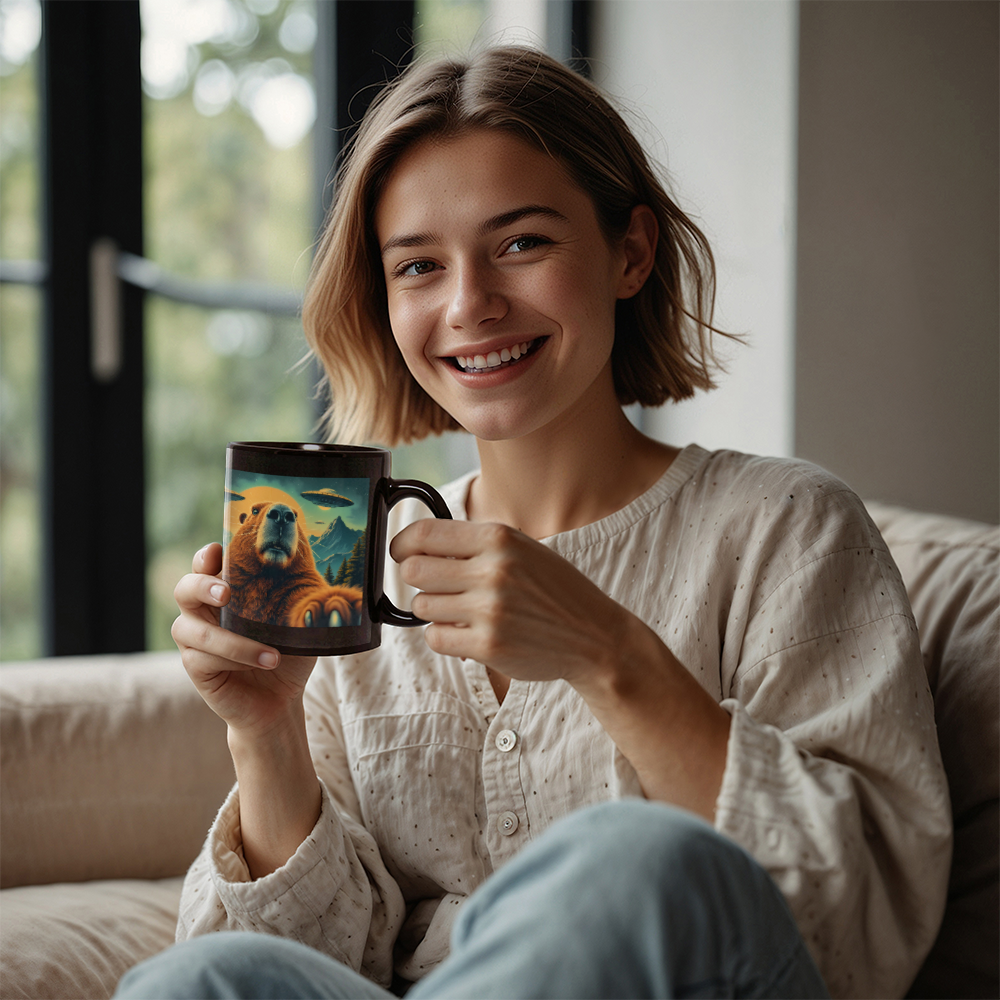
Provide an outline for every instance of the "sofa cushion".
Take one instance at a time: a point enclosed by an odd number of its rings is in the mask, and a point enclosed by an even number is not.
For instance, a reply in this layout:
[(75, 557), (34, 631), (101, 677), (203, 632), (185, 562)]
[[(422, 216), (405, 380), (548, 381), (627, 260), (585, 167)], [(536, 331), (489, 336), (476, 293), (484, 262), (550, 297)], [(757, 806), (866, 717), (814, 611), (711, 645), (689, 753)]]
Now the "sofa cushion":
[(867, 505), (901, 572), (917, 622), (926, 671), (933, 695), (941, 752), (950, 787), (955, 836), (948, 905), (938, 939), (910, 995), (916, 997), (995, 997), (1000, 995), (1000, 773), (1000, 528), (950, 517), (917, 513), (893, 506), (871, 503)]
[(131, 967), (173, 943), (182, 878), (157, 881), (126, 880), (16, 887), (0, 891), (0, 996), (7, 1000), (101, 1000), (111, 997), (121, 976)]
[(0, 887), (98, 879), (163, 878), (182, 875), (198, 853), (211, 822), (235, 779), (224, 724), (201, 700), (175, 652), (97, 657), (68, 657), (0, 667), (0, 823), (3, 833)]

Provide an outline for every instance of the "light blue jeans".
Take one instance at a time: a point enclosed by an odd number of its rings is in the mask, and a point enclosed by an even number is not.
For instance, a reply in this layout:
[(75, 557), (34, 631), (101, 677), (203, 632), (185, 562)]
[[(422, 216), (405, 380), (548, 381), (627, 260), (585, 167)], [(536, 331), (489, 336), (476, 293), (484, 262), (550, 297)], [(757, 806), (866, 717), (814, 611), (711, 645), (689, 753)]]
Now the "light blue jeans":
[[(668, 806), (632, 799), (586, 808), (558, 822), (488, 880), (463, 905), (454, 925), (449, 959), (406, 992), (407, 999), (539, 998), (828, 997), (827, 990), (805, 947), (783, 897), (769, 876), (747, 853), (694, 816)], [(296, 942), (249, 932), (220, 932), (182, 942), (129, 971), (115, 994), (121, 1000), (307, 1000), (391, 999), (394, 995), (328, 956)]]

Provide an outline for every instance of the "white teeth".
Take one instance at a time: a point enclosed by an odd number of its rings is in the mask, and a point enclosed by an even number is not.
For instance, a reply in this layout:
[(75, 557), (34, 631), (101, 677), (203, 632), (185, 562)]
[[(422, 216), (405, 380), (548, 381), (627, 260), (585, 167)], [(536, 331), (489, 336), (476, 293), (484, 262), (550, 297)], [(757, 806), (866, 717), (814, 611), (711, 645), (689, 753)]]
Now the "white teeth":
[(525, 342), (508, 348), (503, 348), (500, 352), (492, 351), (485, 356), (480, 354), (473, 356), (455, 356), (455, 360), (460, 368), (467, 371), (488, 370), (518, 360), (527, 354), (531, 342)]

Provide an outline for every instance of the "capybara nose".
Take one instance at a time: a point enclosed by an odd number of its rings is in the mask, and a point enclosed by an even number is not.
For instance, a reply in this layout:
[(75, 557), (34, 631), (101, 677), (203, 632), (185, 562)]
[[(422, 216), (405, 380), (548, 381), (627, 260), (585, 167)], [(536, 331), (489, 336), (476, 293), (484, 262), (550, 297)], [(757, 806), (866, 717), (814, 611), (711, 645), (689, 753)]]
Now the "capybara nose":
[(269, 509), (267, 513), (267, 518), (276, 521), (290, 523), (296, 521), (296, 513), (283, 504), (276, 504)]

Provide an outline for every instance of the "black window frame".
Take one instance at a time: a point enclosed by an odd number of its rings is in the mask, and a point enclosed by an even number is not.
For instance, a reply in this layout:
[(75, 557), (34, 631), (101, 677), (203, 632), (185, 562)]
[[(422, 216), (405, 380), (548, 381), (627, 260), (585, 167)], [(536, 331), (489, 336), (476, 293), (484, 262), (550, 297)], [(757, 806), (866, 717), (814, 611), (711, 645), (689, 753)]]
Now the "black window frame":
[[(42, 290), (41, 373), (42, 448), (41, 505), (42, 653), (49, 656), (137, 652), (146, 649), (145, 435), (144, 430), (144, 297), (147, 292), (214, 307), (240, 307), (287, 314), (298, 311), (295, 296), (283, 290), (184, 281), (163, 273), (143, 259), (143, 118), (140, 62), (141, 30), (139, 0), (42, 0), (42, 35), (40, 59), (43, 262), (0, 261), (0, 281), (36, 285)], [(364, 105), (364, 95), (405, 67), (412, 57), (415, 0), (320, 0), (314, 67), (317, 98), (314, 163), (315, 219), (317, 229), (329, 204), (333, 166)], [(553, 54), (585, 72), (590, 45), (591, 0), (546, 0)]]

